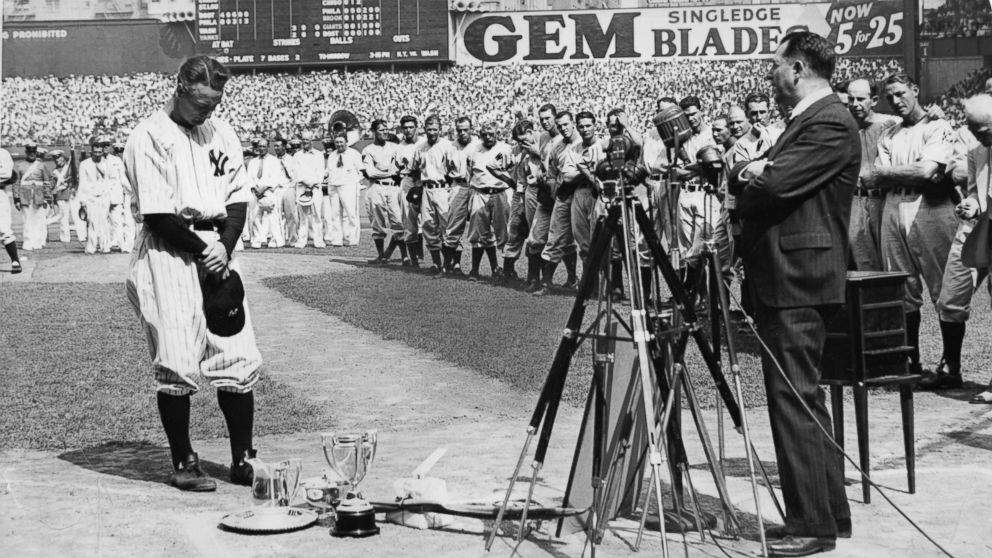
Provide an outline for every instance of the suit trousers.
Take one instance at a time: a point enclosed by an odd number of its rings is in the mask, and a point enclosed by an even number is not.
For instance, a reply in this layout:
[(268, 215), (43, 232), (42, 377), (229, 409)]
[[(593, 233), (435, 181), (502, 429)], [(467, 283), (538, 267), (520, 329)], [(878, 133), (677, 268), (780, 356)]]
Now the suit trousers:
[(880, 198), (855, 195), (853, 199), (849, 227), (849, 235), (852, 255), (857, 271), (883, 271), (881, 252), (881, 223), (884, 200)]
[(304, 248), (311, 239), (316, 248), (320, 248), (325, 247), (324, 234), (320, 213), (323, 203), (323, 194), (320, 188), (317, 187), (312, 190), (312, 204), (307, 206), (297, 205), (297, 210), (299, 217), (299, 222), (297, 234), (297, 239), (294, 245), (297, 248)]
[(112, 239), (111, 235), (110, 208), (109, 200), (105, 197), (89, 198), (86, 204), (86, 209), (88, 226), (85, 252), (91, 254), (98, 252), (110, 253)]
[(42, 249), (47, 241), (47, 209), (41, 206), (31, 205), (23, 205), (23, 250)]
[[(832, 438), (821, 431), (832, 432), (831, 420), (826, 408), (824, 391), (820, 388), (821, 358), (826, 336), (826, 322), (840, 309), (839, 305), (791, 308), (771, 308), (755, 300), (758, 329), (770, 352), (762, 352), (762, 362), (770, 420), (786, 514), (786, 529), (789, 534), (810, 537), (828, 537), (836, 535), (836, 520), (851, 517), (844, 486), (841, 456), (832, 445)], [(801, 399), (812, 411), (815, 418), (811, 417), (783, 378), (782, 372), (794, 386)], [(782, 367), (781, 373), (775, 361)]]
[(324, 234), (325, 241), (335, 246), (345, 245), (354, 246), (360, 243), (360, 220), (359, 213), (360, 187), (358, 181), (350, 184), (328, 186), (328, 194), (323, 200), (323, 207), (322, 212), (327, 224)]
[(292, 186), (288, 187), (282, 187), (278, 189), (280, 206), (279, 207), (283, 229), (283, 233), (286, 243), (291, 244), (295, 244), (297, 240), (299, 221), (298, 207), (296, 203), (296, 188)]

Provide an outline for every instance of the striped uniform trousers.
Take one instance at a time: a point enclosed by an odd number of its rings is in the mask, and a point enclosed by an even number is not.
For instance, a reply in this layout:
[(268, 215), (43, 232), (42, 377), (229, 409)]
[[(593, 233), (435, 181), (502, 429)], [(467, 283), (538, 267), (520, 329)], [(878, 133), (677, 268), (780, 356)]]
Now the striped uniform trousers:
[[(246, 320), (242, 331), (230, 337), (216, 336), (207, 329), (200, 283), (200, 273), (191, 255), (175, 252), (169, 244), (142, 227), (131, 261), (126, 287), (127, 296), (142, 323), (148, 342), (157, 389), (171, 395), (185, 395), (199, 391), (195, 379), (198, 372), (217, 389), (239, 393), (250, 392), (257, 381), (262, 359), (257, 347), (247, 300), (244, 304)], [(207, 241), (218, 238), (216, 232), (198, 232)], [(228, 268), (240, 272), (237, 260), (232, 258)]]

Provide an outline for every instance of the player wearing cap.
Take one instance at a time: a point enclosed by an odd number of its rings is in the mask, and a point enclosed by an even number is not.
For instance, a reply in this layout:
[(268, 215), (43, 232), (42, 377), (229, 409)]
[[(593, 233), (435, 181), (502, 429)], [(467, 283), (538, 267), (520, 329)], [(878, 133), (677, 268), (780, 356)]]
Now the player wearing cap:
[(11, 261), (11, 274), (22, 273), (22, 266), (18, 254), (15, 236), (12, 229), (11, 216), (11, 207), (7, 192), (9, 185), (16, 182), (17, 178), (12, 157), (6, 149), (0, 148), (0, 240)]
[[(109, 138), (105, 138), (105, 157), (112, 176), (117, 179), (117, 184), (113, 188), (111, 193), (110, 222), (111, 246), (117, 245), (123, 253), (130, 253), (134, 245), (135, 233), (135, 223), (131, 208), (133, 193), (130, 184), (127, 179), (122, 158), (118, 156), (117, 146), (120, 144), (112, 143)], [(121, 154), (123, 149), (121, 145)]]
[(304, 248), (311, 238), (316, 249), (326, 247), (321, 219), (319, 211), (323, 204), (323, 194), (321, 187), (325, 172), (324, 160), (323, 155), (313, 149), (312, 136), (306, 131), (301, 147), (293, 156), (293, 160), (296, 171), (296, 184), (297, 210), (299, 217), (299, 224), (295, 248)]
[(13, 187), (13, 199), (15, 208), (23, 212), (23, 231), (24, 239), (22, 248), (27, 251), (43, 248), (47, 240), (47, 209), (53, 202), (52, 192), (53, 182), (51, 172), (39, 157), (38, 146), (33, 142), (29, 142), (24, 145), (25, 155), (25, 160), (20, 163), (18, 170), (19, 180)]
[[(177, 88), (166, 106), (140, 123), (128, 139), (124, 159), (135, 196), (135, 218), (144, 223), (137, 239), (126, 285), (128, 296), (137, 311), (147, 336), (157, 388), (157, 403), (175, 469), (170, 482), (180, 490), (213, 491), (217, 483), (203, 471), (189, 437), (190, 395), (200, 390), (194, 378), (200, 374), (217, 388), (217, 398), (228, 428), (232, 459), (230, 478), (236, 484), (250, 485), (253, 473), (244, 458), (254, 456), (252, 437), (254, 410), (253, 389), (259, 378), (260, 357), (246, 303), (235, 308), (244, 323), (235, 331), (208, 327), (201, 284), (214, 283), (239, 271), (233, 252), (244, 223), (251, 183), (243, 167), (241, 142), (229, 124), (210, 116), (221, 100), (230, 71), (211, 57), (194, 56), (180, 67)], [(238, 322), (239, 315), (230, 315), (231, 321)]]
[[(71, 242), (70, 215), (70, 202), (77, 188), (77, 180), (69, 161), (64, 151), (56, 149), (49, 153), (55, 165), (52, 174), (54, 183), (53, 190), (53, 196), (58, 209), (58, 214), (49, 219), (49, 224), (59, 223), (59, 240), (63, 243)], [(77, 213), (75, 220), (78, 224), (80, 220)]]

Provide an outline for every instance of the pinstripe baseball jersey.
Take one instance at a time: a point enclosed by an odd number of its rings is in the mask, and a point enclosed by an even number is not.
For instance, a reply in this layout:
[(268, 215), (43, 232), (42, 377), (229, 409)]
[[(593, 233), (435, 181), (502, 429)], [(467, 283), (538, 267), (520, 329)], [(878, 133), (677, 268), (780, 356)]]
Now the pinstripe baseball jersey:
[(248, 203), (250, 182), (244, 169), (242, 147), (236, 134), (228, 123), (211, 117), (201, 125), (187, 129), (174, 122), (169, 116), (170, 105), (142, 122), (132, 132), (125, 147), (124, 158), (128, 178), (133, 188), (135, 199), (135, 219), (140, 222), (142, 214), (173, 213), (189, 221), (220, 219), (226, 217), (226, 204)]

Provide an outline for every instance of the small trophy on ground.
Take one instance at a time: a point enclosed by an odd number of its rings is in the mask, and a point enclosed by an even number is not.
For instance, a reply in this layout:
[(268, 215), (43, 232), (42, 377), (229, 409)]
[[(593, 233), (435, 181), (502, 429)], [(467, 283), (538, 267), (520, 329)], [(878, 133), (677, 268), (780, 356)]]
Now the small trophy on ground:
[(341, 501), (336, 510), (337, 520), (331, 534), (337, 537), (365, 537), (378, 534), (380, 529), (375, 525), (375, 512), (373, 506), (363, 499), (357, 485), (365, 478), (368, 469), (374, 459), (377, 447), (377, 430), (371, 430), (362, 434), (332, 434), (326, 433), (321, 435), (324, 455), (330, 467), (349, 483), (349, 490), (346, 498)]

